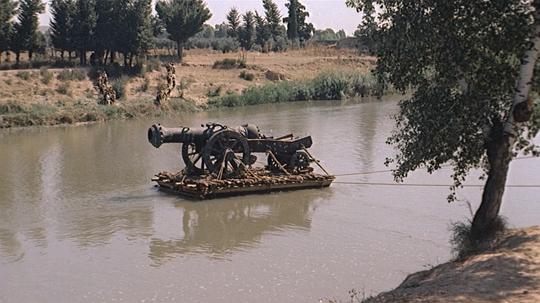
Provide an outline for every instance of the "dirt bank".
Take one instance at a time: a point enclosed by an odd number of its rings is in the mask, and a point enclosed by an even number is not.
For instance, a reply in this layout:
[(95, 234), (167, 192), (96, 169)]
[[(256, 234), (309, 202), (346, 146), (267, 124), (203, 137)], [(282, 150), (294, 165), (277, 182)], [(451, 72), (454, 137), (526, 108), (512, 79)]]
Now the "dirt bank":
[(510, 230), (498, 237), (491, 250), (459, 262), (451, 262), (440, 265), (430, 270), (419, 272), (411, 275), (396, 289), (366, 300), (365, 302), (375, 303), (386, 302), (495, 302), (514, 302), (518, 303), (535, 302), (540, 302), (540, 226), (523, 229)]

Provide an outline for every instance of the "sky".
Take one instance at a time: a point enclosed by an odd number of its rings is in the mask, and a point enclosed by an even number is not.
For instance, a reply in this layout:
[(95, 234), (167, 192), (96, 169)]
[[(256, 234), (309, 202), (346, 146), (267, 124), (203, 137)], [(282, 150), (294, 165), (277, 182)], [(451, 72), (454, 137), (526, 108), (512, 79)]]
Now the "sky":
[[(345, 0), (303, 0), (302, 2), (306, 7), (310, 15), (309, 21), (314, 24), (316, 29), (332, 28), (335, 30), (344, 29), (348, 35), (352, 35), (357, 27), (361, 22), (361, 15), (353, 9), (349, 8), (345, 5)], [(225, 17), (230, 8), (234, 6), (242, 13), (251, 10), (256, 10), (263, 13), (262, 0), (205, 0), (212, 13), (212, 18), (207, 22), (210, 24), (217, 24), (225, 21)], [(286, 15), (287, 11), (285, 4), (288, 0), (275, 0), (281, 11), (282, 15)], [(48, 11), (40, 16), (40, 21), (41, 25), (48, 25), (50, 16)]]

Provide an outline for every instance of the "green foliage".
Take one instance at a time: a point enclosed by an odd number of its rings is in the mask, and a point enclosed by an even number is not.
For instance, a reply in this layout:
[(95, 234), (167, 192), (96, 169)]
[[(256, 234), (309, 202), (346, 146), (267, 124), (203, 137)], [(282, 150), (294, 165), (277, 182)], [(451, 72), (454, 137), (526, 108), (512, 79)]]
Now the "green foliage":
[(94, 32), (97, 20), (96, 9), (96, 4), (95, 0), (76, 0), (75, 5), (73, 21), (73, 30), (72, 37), (75, 47), (79, 51), (80, 61), (81, 64), (87, 64), (86, 52), (94, 46)]
[(276, 3), (272, 0), (263, 0), (263, 7), (265, 11), (265, 15), (267, 27), (268, 27), (268, 31), (273, 39), (284, 34), (283, 28), (280, 27), (282, 18), (281, 14)]
[(243, 17), (243, 24), (239, 32), (239, 38), (240, 44), (243, 48), (247, 50), (251, 50), (255, 42), (256, 37), (255, 24), (255, 19), (254, 14), (249, 10)]
[(243, 71), (241, 72), (239, 77), (247, 81), (253, 81), (255, 79), (255, 75), (253, 73), (245, 72), (247, 71)]
[(256, 12), (255, 13), (255, 17), (254, 15), (256, 27), (256, 44), (260, 45), (261, 47), (265, 44), (267, 40), (271, 38), (271, 34), (267, 25), (267, 23), (265, 19)]
[(28, 71), (21, 71), (16, 73), (16, 77), (20, 78), (21, 79), (27, 81), (30, 79), (31, 75)]
[(228, 36), (234, 38), (238, 38), (239, 34), (241, 20), (240, 19), (240, 15), (237, 9), (233, 7), (229, 12), (226, 17), (227, 21), (227, 25), (228, 27), (227, 32)]
[(75, 6), (74, 0), (53, 0), (51, 3), (51, 20), (50, 24), (51, 34), (51, 40), (54, 47), (62, 51), (71, 51), (75, 49), (74, 42), (71, 36), (71, 32), (73, 31)]
[[(367, 14), (379, 13), (381, 28), (377, 33), (378, 49), (377, 76), (402, 91), (414, 88), (414, 93), (411, 98), (400, 103), (400, 113), (396, 116), (397, 130), (387, 141), (398, 149), (398, 155), (386, 162), (396, 166), (395, 177), (400, 181), (417, 168), (424, 167), (430, 172), (437, 170), (445, 163), (453, 163), (454, 190), (461, 185), (471, 168), (487, 167), (486, 146), (494, 129), (504, 121), (510, 110), (521, 59), (528, 46), (533, 20), (530, 4), (519, 0), (505, 1), (453, 1), (431, 0), (421, 2), (405, 0), (378, 1), (350, 0), (347, 2)], [(448, 199), (456, 198), (453, 193)], [(375, 11), (374, 6), (382, 6)]]
[[(378, 91), (378, 85), (371, 75), (336, 73), (323, 73), (311, 81), (303, 82), (299, 82), (285, 81), (250, 87), (243, 91), (241, 95), (233, 94), (227, 94), (222, 96), (213, 98), (209, 100), (209, 105), (216, 107), (230, 107), (270, 103), (316, 100), (340, 100), (347, 97), (366, 96), (372, 95)], [(209, 98), (214, 96), (208, 94)]]
[(10, 0), (0, 0), (0, 55), (5, 50), (9, 49), (10, 44), (10, 40), (12, 36), (13, 24), (12, 20), (16, 13), (17, 9), (17, 2)]
[(245, 61), (237, 59), (226, 58), (222, 60), (218, 60), (214, 62), (213, 67), (215, 69), (229, 69), (242, 68), (246, 68), (247, 66), (245, 62)]
[(48, 71), (48, 69), (44, 67), (43, 66), (40, 70), (41, 82), (46, 85), (47, 85), (50, 83), (54, 76), (52, 72)]
[(203, 25), (212, 15), (202, 0), (173, 0), (169, 1), (158, 1), (156, 5), (156, 10), (160, 18), (163, 22), (171, 39), (177, 42), (179, 59), (182, 60), (182, 54), (183, 44), (188, 41), (188, 39), (203, 29)]
[(326, 28), (328, 29), (320, 30), (315, 30), (314, 29), (313, 40), (318, 41), (338, 41), (347, 37), (345, 33), (344, 30), (340, 30), (337, 32), (330, 28)]
[(289, 2), (285, 4), (289, 12), (288, 17), (284, 19), (284, 22), (287, 23), (287, 38), (293, 41), (298, 41), (302, 43), (309, 40), (314, 32), (314, 28), (313, 24), (307, 22), (306, 20), (309, 14), (306, 10), (305, 6), (301, 4), (299, 0), (289, 0)]
[(39, 24), (38, 15), (45, 11), (45, 5), (39, 0), (19, 0), (19, 9), (17, 19), (17, 23), (15, 23), (11, 44), (11, 48), (17, 55), (17, 62), (19, 62), (19, 53), (22, 51), (28, 51), (30, 59), (32, 59), (32, 54), (38, 50), (39, 44), (38, 26)]

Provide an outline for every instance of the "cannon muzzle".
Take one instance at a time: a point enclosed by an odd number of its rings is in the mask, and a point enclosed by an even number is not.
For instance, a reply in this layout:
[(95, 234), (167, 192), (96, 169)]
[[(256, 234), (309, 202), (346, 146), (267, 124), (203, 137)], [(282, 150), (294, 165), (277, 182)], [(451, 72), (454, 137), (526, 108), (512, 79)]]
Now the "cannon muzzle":
[(194, 138), (194, 133), (188, 128), (165, 128), (158, 124), (149, 128), (148, 133), (148, 140), (154, 147), (159, 148), (162, 144), (167, 143), (189, 143), (193, 142)]

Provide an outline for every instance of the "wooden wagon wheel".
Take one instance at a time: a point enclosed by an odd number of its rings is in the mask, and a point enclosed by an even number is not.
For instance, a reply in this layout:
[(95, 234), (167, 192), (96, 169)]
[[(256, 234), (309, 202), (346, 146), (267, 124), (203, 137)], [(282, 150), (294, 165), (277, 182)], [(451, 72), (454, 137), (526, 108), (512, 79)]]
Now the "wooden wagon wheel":
[(293, 155), (289, 163), (289, 169), (294, 171), (295, 172), (299, 172), (304, 170), (308, 168), (312, 160), (309, 154), (306, 152), (302, 150), (297, 150)]
[(249, 165), (250, 159), (250, 150), (247, 139), (239, 133), (231, 130), (225, 129), (214, 134), (208, 141), (202, 152), (204, 164), (211, 173), (226, 175), (230, 175), (238, 170), (240, 166), (237, 162), (238, 160), (242, 161), (245, 165)]
[(201, 151), (197, 151), (196, 144), (194, 143), (184, 143), (182, 146), (182, 158), (186, 166), (187, 172), (189, 174), (199, 175), (203, 174), (204, 170), (204, 163)]

